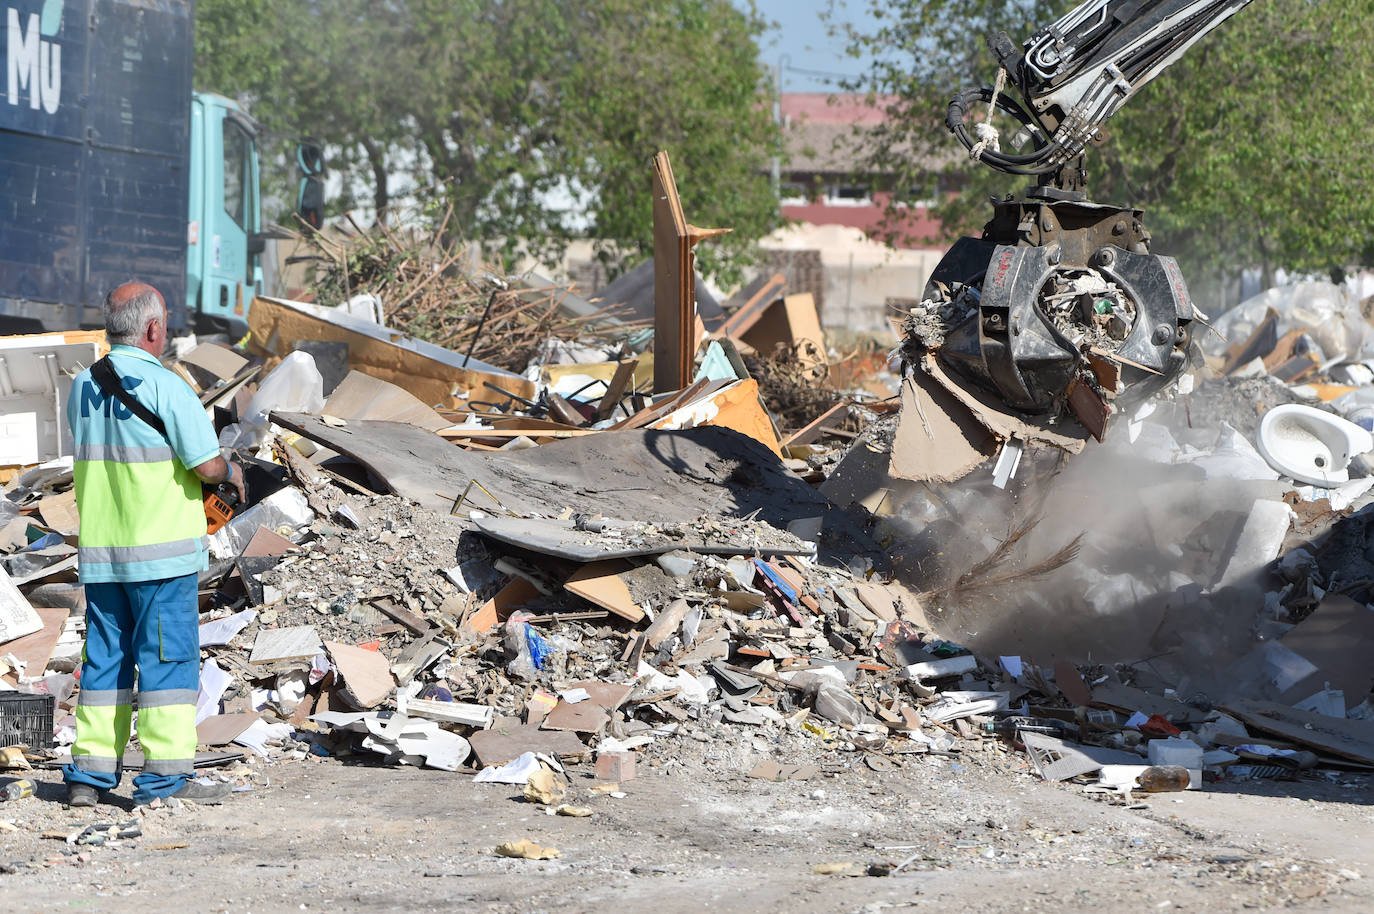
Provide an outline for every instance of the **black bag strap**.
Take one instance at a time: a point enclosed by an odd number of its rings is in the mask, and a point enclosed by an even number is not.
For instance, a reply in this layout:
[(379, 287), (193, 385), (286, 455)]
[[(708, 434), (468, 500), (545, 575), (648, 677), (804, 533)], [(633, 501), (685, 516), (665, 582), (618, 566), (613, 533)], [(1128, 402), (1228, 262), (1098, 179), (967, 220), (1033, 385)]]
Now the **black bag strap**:
[(167, 436), (166, 426), (160, 418), (145, 406), (129, 391), (124, 388), (120, 375), (116, 371), (107, 355), (95, 362), (90, 369), (91, 376), (105, 393), (116, 398), (134, 414), (163, 436)]

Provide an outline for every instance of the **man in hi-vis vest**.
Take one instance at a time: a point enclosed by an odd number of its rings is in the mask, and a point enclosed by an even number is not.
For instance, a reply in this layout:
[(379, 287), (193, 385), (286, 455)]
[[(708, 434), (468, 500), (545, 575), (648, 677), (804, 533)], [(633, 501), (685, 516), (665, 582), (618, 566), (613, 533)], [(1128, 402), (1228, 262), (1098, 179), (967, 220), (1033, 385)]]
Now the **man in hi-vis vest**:
[(112, 790), (120, 780), (122, 755), (130, 735), (136, 669), (138, 685), (137, 735), (146, 759), (134, 783), (134, 801), (143, 804), (168, 795), (200, 802), (221, 802), (230, 792), (229, 784), (205, 785), (194, 780), (195, 718), (199, 679), (197, 576), (209, 566), (201, 483), (231, 482), (243, 496), (242, 470), (221, 457), (212, 424), (190, 386), (158, 361), (166, 340), (166, 304), (150, 285), (127, 282), (105, 297), (104, 316), (111, 353), (74, 379), (66, 414), (74, 437), (76, 503), (80, 517), (79, 574), (87, 597), (87, 631), (72, 762), (64, 768), (70, 806), (95, 806), (99, 790)]

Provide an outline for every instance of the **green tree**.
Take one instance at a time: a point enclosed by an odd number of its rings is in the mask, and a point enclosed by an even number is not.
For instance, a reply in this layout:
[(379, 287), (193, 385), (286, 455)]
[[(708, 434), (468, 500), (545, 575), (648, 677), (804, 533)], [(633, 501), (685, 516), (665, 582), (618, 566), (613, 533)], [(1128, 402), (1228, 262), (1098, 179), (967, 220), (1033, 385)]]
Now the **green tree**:
[[(1368, 192), (1374, 148), (1366, 139), (1374, 110), (1374, 63), (1368, 53), (1374, 31), (1367, 0), (1257, 0), (1202, 41), (1132, 100), (1107, 124), (1108, 142), (1088, 151), (1089, 192), (1094, 200), (1145, 207), (1156, 251), (1178, 255), (1191, 276), (1244, 268), (1316, 270), (1373, 262), (1374, 195)], [(970, 162), (943, 126), (947, 101), (959, 87), (991, 84), (997, 65), (984, 43), (986, 34), (1001, 29), (1020, 42), (1073, 5), (1059, 0), (899, 0), (872, 5), (880, 27), (865, 35), (849, 31), (852, 53), (878, 59), (854, 88), (884, 99), (892, 116), (873, 141), (868, 167), (910, 183), (932, 169), (954, 176), (965, 192), (941, 205), (940, 215), (949, 234), (976, 231), (988, 214), (986, 196), (1021, 190), (1026, 181)]]
[[(411, 193), (437, 214), (452, 210), (450, 225), (469, 238), (553, 258), (573, 236), (588, 235), (601, 241), (614, 266), (652, 248), (649, 158), (661, 147), (672, 153), (689, 219), (736, 228), (723, 244), (700, 250), (705, 267), (730, 265), (777, 222), (777, 205), (768, 184), (767, 163), (779, 141), (768, 113), (766, 76), (758, 64), (756, 39), (763, 22), (723, 0), (335, 0), (280, 0), (270, 5), (274, 24), (265, 40), (282, 57), (269, 69), (205, 67), (204, 78), (215, 77), (250, 102), (254, 114), (275, 130), (299, 132), (325, 141), (348, 186), (370, 186), (375, 209), (383, 212), (399, 192)], [(261, 8), (259, 0), (201, 0), (197, 21), (205, 44), (238, 42), (240, 29), (204, 36), (207, 23), (221, 29), (234, 17), (217, 5)]]

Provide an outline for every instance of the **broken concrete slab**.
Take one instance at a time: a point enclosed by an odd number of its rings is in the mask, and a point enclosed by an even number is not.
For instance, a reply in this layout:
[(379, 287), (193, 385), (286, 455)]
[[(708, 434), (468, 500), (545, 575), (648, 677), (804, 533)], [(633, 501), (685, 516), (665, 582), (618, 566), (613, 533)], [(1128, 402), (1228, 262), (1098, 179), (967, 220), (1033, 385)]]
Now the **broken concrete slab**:
[(306, 659), (314, 656), (322, 651), (324, 646), (317, 630), (311, 625), (275, 629), (265, 628), (259, 630), (249, 659), (251, 663), (265, 663), (282, 660)]

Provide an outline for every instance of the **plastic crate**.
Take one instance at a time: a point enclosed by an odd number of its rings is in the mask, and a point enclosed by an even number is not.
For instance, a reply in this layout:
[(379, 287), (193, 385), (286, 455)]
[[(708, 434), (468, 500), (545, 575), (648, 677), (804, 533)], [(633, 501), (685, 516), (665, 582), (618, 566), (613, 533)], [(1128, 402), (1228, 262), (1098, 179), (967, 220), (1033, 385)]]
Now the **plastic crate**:
[(47, 749), (53, 747), (54, 696), (10, 691), (0, 691), (0, 747), (20, 745), (33, 749)]

